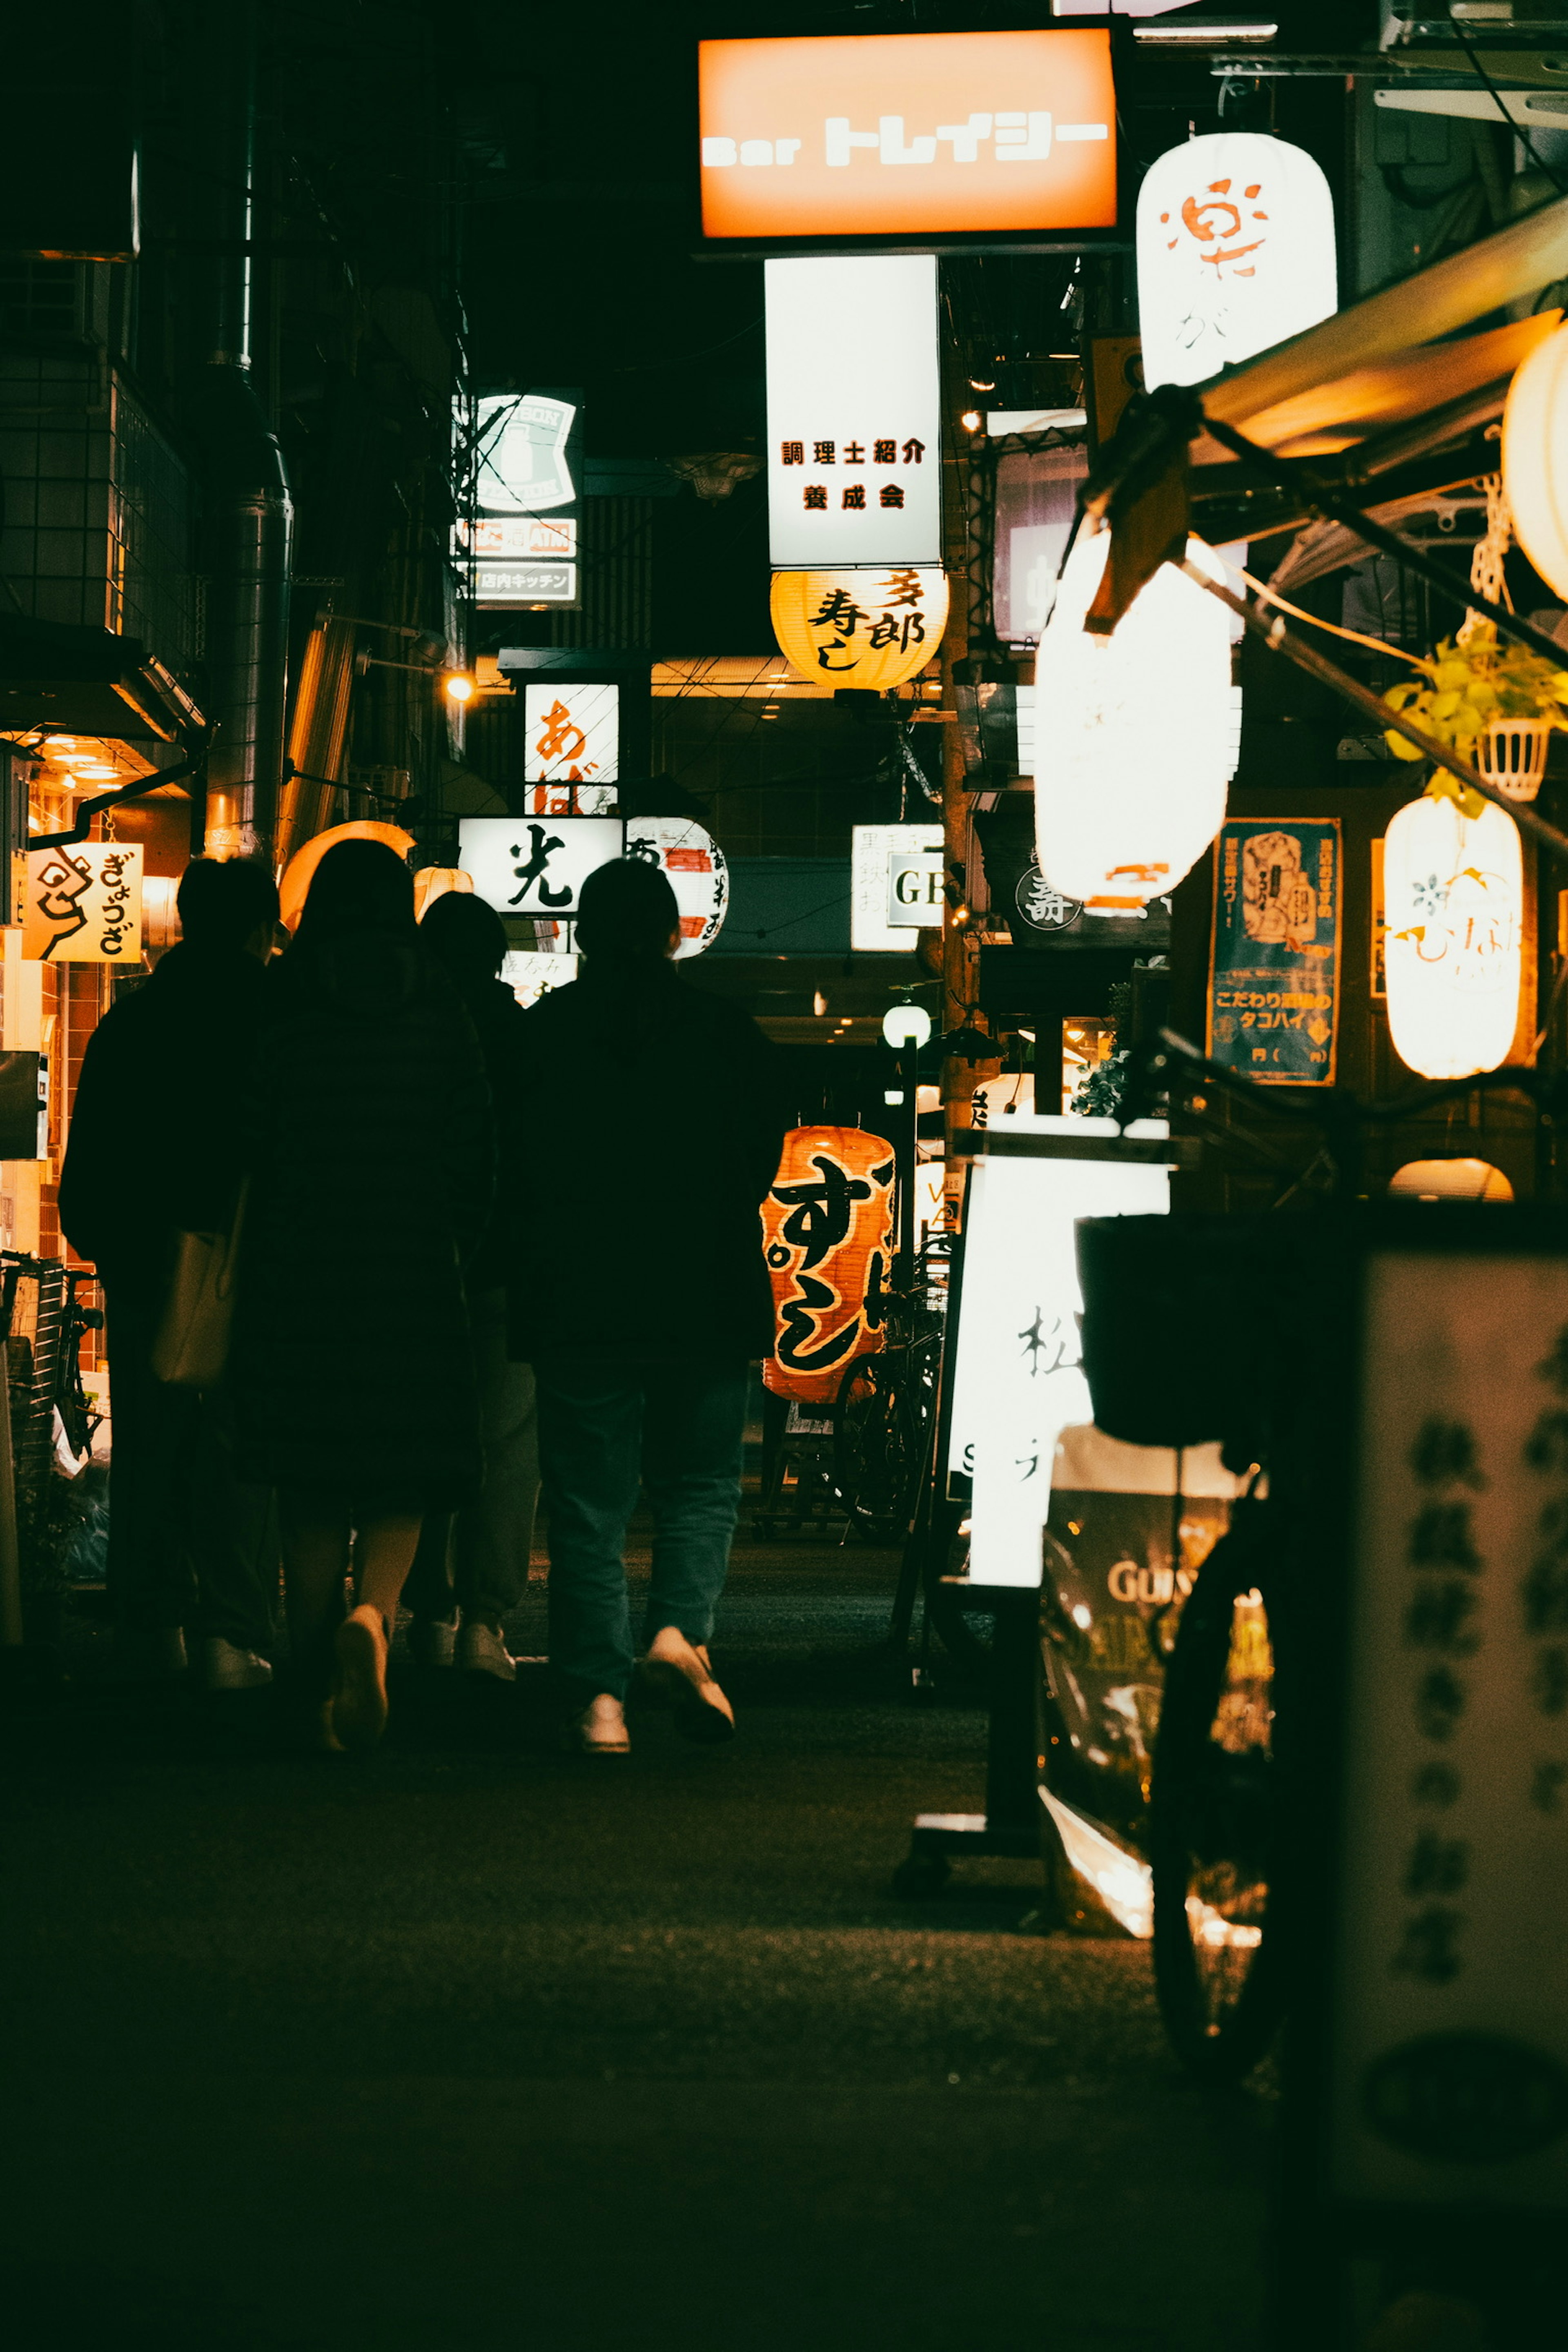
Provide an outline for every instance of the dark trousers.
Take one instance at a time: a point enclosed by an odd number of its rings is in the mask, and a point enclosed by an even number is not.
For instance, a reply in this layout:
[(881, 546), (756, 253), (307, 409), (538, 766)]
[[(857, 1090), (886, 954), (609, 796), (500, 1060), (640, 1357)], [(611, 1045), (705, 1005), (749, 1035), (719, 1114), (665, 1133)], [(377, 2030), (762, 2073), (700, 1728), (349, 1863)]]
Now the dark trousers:
[(644, 1644), (666, 1626), (675, 1626), (695, 1645), (710, 1641), (740, 1503), (747, 1373), (744, 1360), (644, 1362), (536, 1361), (541, 1463), (550, 1549), (549, 1614), (552, 1664), (573, 1688), (625, 1697), (635, 1663), (624, 1557), (626, 1533), (642, 1486), (654, 1517), (652, 1578), (644, 1629)]
[(427, 1514), (403, 1598), (418, 1618), (448, 1621), (459, 1605), (465, 1619), (500, 1623), (521, 1601), (526, 1591), (540, 1484), (534, 1376), (530, 1366), (510, 1360), (508, 1347), (506, 1291), (496, 1287), (470, 1295), (469, 1315), (484, 1456), (483, 1484), (478, 1497), (457, 1512)]
[(226, 1391), (203, 1391), (169, 1386), (154, 1378), (150, 1360), (163, 1301), (121, 1284), (105, 1286), (111, 1408), (108, 1586), (115, 1619), (127, 1629), (182, 1625), (200, 1637), (219, 1636), (246, 1650), (270, 1650), (280, 1555), (270, 1492), (237, 1478), (232, 1407)]

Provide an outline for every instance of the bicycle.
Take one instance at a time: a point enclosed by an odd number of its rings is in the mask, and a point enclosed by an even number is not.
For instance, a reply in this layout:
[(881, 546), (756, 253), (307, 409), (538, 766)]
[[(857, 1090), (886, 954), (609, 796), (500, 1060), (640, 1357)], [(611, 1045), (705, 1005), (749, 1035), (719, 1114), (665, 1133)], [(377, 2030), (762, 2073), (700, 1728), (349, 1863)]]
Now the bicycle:
[(890, 1292), (887, 1299), (884, 1349), (852, 1363), (839, 1387), (833, 1406), (833, 1476), (839, 1503), (853, 1524), (876, 1543), (889, 1543), (909, 1533), (935, 1402), (943, 1324), (942, 1313), (932, 1303), (937, 1268), (947, 1274), (947, 1236), (938, 1236), (916, 1257), (911, 1283)]

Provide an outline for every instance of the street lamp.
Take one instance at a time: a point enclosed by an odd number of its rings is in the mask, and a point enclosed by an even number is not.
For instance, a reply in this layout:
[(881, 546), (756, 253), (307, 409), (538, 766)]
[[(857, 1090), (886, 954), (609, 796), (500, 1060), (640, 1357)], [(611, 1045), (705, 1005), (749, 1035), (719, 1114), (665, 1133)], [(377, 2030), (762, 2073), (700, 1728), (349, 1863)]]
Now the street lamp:
[(918, 1162), (919, 1102), (918, 1055), (932, 1034), (931, 1016), (923, 1006), (906, 1003), (890, 1006), (882, 1018), (884, 1042), (898, 1055), (898, 1084), (883, 1095), (886, 1106), (903, 1110), (904, 1117), (892, 1122), (899, 1165), (899, 1197), (897, 1275), (900, 1283), (906, 1285), (912, 1279), (915, 1223), (915, 1172)]
[(473, 698), (477, 690), (476, 678), (468, 671), (456, 670), (446, 673), (443, 678), (443, 689), (449, 701), (459, 707), (467, 705)]

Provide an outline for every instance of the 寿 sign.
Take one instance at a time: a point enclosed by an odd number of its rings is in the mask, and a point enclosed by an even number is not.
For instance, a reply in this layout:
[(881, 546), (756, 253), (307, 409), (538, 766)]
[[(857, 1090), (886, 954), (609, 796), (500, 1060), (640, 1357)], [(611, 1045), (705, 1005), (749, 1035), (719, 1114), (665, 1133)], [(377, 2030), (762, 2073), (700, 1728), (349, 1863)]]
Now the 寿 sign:
[(1207, 1052), (1212, 1058), (1258, 1082), (1332, 1085), (1335, 1074), (1340, 948), (1341, 848), (1338, 819), (1227, 820), (1215, 843), (1214, 928), (1207, 1024)]
[(589, 874), (623, 855), (626, 827), (617, 817), (564, 815), (542, 818), (466, 818), (459, 824), (459, 856), (462, 868), (472, 877), (475, 892), (504, 917), (558, 918), (575, 914), (582, 887)]
[(931, 254), (788, 258), (765, 263), (770, 562), (784, 571), (941, 564), (941, 436), (936, 258)]
[(86, 842), (30, 852), (15, 861), (17, 919), (23, 930), (22, 952), (25, 959), (62, 962), (140, 963), (142, 953), (142, 847), (109, 842)]

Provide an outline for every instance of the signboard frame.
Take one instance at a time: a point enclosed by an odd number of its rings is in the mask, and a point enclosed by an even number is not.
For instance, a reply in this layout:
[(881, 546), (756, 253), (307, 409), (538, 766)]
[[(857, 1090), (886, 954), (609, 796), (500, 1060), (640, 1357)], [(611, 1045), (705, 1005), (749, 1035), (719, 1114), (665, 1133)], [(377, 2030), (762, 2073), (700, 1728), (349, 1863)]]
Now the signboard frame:
[[(1205, 1051), (1210, 1058), (1260, 1085), (1334, 1086), (1337, 1072), (1344, 910), (1343, 823), (1337, 817), (1231, 817), (1220, 826), (1213, 849), (1212, 926), (1205, 1003)], [(1291, 914), (1277, 862), (1269, 870), (1274, 903), (1260, 917), (1262, 930), (1247, 931), (1250, 885), (1247, 850), (1258, 843), (1290, 845), (1280, 856), (1288, 865), (1293, 856), (1298, 881), (1307, 878), (1313, 937), (1302, 943), (1290, 937)], [(1289, 1066), (1258, 1066), (1258, 1055), (1290, 1048)], [(1324, 908), (1325, 858), (1332, 865), (1331, 908)], [(1249, 1043), (1258, 1036), (1279, 1038), (1273, 1047)], [(1281, 939), (1268, 937), (1269, 929), (1285, 930)]]

